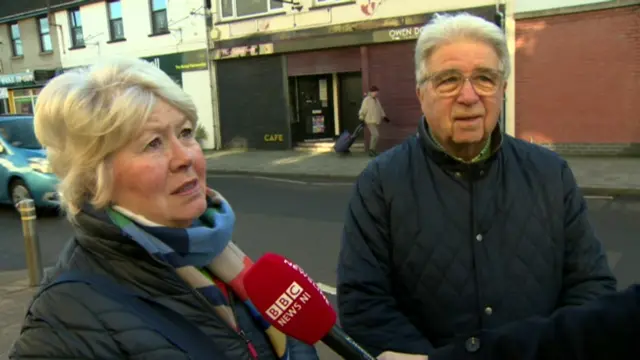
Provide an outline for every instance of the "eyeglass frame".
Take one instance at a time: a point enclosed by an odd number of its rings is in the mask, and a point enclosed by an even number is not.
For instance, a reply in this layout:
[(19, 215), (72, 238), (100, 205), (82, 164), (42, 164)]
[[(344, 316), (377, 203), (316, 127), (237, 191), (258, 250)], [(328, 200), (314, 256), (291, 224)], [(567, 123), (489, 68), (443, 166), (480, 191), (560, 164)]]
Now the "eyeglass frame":
[(437, 95), (444, 97), (453, 97), (458, 96), (464, 87), (464, 83), (468, 81), (478, 96), (492, 96), (496, 94), (498, 89), (501, 86), (497, 85), (494, 91), (490, 93), (484, 93), (486, 92), (479, 93), (476, 87), (472, 82), (472, 78), (479, 73), (491, 73), (496, 76), (496, 83), (499, 84), (504, 82), (504, 71), (500, 69), (484, 68), (478, 68), (473, 70), (471, 76), (466, 76), (460, 71), (456, 69), (446, 69), (424, 76), (422, 80), (418, 83), (418, 87), (421, 87), (437, 76), (448, 72), (460, 74), (462, 78), (462, 85), (456, 91), (449, 94), (442, 94), (437, 91), (434, 84), (432, 82), (432, 86)]

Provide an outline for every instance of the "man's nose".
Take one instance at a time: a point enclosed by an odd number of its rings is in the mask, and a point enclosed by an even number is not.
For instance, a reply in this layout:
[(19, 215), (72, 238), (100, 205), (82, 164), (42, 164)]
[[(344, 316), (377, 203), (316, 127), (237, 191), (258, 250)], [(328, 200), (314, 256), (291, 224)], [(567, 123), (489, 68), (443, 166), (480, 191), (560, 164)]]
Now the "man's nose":
[(457, 99), (458, 102), (468, 105), (478, 102), (480, 98), (474, 88), (469, 79), (465, 79)]

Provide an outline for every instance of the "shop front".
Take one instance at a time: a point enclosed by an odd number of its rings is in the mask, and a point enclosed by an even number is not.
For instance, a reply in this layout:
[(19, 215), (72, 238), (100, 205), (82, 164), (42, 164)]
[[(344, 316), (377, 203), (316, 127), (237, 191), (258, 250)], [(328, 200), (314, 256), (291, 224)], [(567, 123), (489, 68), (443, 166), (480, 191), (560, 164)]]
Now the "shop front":
[[(223, 142), (232, 143), (230, 138), (250, 140), (246, 142), (252, 148), (275, 148), (257, 134), (267, 124), (277, 124), (278, 132), (287, 135), (278, 148), (288, 148), (304, 142), (333, 141), (345, 130), (352, 131), (359, 124), (358, 111), (368, 88), (375, 84), (380, 90), (380, 100), (392, 123), (382, 123), (380, 143), (381, 148), (389, 148), (415, 132), (421, 112), (415, 93), (414, 48), (422, 25), (432, 17), (432, 12), (393, 19), (384, 19), (344, 25), (294, 31), (286, 34), (276, 33), (259, 37), (218, 41), (212, 57), (217, 60)], [(233, 106), (238, 101), (235, 96), (224, 97), (224, 93), (242, 95), (254, 94), (254, 98), (261, 97), (267, 106), (281, 109), (271, 114), (263, 112), (258, 116), (251, 116), (249, 108)], [(492, 21), (496, 18), (496, 6), (486, 6), (464, 10)], [(250, 69), (259, 63), (262, 59), (272, 59), (269, 70), (257, 72)], [(247, 70), (252, 74), (251, 78), (240, 82)], [(225, 127), (233, 129), (225, 139)], [(256, 90), (265, 87), (259, 96)]]
[(32, 72), (26, 72), (4, 75), (0, 75), (0, 114), (33, 114), (39, 93), (47, 82), (52, 78), (59, 73), (59, 70), (35, 70)]

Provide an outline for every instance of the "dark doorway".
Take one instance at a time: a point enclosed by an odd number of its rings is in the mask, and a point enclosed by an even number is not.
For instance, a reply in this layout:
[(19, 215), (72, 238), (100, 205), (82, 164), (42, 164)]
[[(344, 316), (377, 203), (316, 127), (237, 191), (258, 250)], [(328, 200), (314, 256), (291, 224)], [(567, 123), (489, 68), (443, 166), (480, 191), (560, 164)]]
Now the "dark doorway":
[(358, 113), (363, 99), (362, 86), (362, 77), (360, 72), (353, 72), (351, 73), (343, 73), (339, 74), (339, 92), (340, 132), (346, 131), (353, 132), (359, 122)]
[(290, 81), (290, 85), (295, 87), (296, 114), (292, 122), (292, 134), (294, 142), (300, 142), (306, 140), (314, 140), (319, 139), (334, 138), (335, 134), (332, 79), (331, 75), (297, 76), (294, 81)]

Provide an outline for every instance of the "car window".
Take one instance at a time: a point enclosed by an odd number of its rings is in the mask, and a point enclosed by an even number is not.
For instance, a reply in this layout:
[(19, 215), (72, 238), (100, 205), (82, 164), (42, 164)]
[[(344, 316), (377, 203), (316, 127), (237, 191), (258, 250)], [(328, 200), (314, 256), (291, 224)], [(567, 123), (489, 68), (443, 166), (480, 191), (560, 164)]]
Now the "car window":
[(10, 145), (18, 148), (29, 149), (42, 149), (42, 147), (36, 138), (34, 130), (33, 119), (29, 118), (17, 118), (19, 119), (6, 120), (0, 122), (0, 136)]

